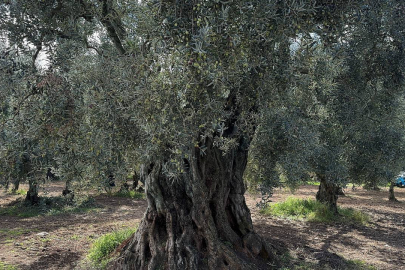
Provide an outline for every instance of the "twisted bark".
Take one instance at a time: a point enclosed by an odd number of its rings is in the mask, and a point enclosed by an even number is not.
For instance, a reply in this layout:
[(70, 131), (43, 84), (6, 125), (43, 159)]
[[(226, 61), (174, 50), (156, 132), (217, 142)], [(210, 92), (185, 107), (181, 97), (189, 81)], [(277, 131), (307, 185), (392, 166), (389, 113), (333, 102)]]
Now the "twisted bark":
[(337, 203), (338, 196), (339, 190), (339, 186), (329, 181), (324, 177), (321, 175), (317, 175), (320, 180), (320, 184), (319, 189), (316, 195), (316, 199), (320, 202), (328, 205), (330, 209), (334, 214), (338, 214)]
[[(128, 270), (134, 269), (260, 269), (264, 259), (274, 261), (273, 250), (254, 232), (249, 210), (245, 202), (244, 195), (245, 190), (242, 177), (247, 163), (247, 147), (241, 138), (241, 145), (225, 155), (217, 148), (213, 147), (212, 142), (207, 142), (207, 149), (204, 156), (198, 148), (193, 149), (190, 159), (184, 161), (186, 165), (186, 171), (180, 179), (172, 180), (167, 178), (163, 173), (161, 164), (157, 163), (145, 170), (146, 178), (146, 189), (148, 208), (142, 221), (137, 231), (133, 237), (123, 248), (118, 259), (111, 265), (110, 269)], [(268, 264), (265, 269), (269, 269)]]

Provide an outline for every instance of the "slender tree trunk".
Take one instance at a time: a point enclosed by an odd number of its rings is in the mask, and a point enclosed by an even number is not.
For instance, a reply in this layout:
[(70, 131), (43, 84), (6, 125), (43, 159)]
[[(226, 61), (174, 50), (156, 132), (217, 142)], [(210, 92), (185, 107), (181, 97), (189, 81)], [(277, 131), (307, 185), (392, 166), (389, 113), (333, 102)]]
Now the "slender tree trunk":
[(395, 196), (394, 191), (394, 184), (392, 181), (389, 188), (389, 201), (396, 201), (394, 202), (398, 201)]
[(27, 192), (27, 193), (25, 201), (30, 202), (32, 205), (37, 204), (38, 204), (40, 199), (38, 195), (38, 190), (39, 186), (37, 181), (35, 180), (30, 179), (29, 182), (29, 189)]
[(139, 175), (135, 172), (134, 176), (133, 177), (133, 184), (132, 189), (139, 192), (144, 192), (145, 180), (146, 175), (145, 170), (145, 166), (143, 163), (140, 167)]
[(72, 200), (73, 200), (74, 196), (74, 192), (71, 188), (71, 182), (72, 180), (70, 179), (66, 181), (65, 189), (63, 190), (62, 191), (62, 196), (64, 196), (69, 199)]
[(317, 176), (320, 180), (320, 184), (319, 189), (316, 195), (316, 199), (320, 202), (328, 205), (331, 210), (334, 214), (338, 214), (337, 203), (339, 188), (337, 185), (327, 180), (324, 176), (320, 175)]
[(138, 182), (139, 178), (138, 174), (135, 172), (132, 178), (133, 182), (132, 187), (133, 190), (136, 190), (138, 186)]
[(8, 193), (10, 181), (8, 178), (5, 182), (5, 189)]
[(14, 182), (13, 185), (14, 183), (12, 190), (12, 192), (17, 192), (19, 188), (20, 181), (21, 180), (17, 178), (17, 180), (16, 178)]
[(177, 270), (190, 269), (194, 270), (207, 269), (270, 269), (268, 264), (259, 265), (264, 261), (274, 261), (272, 248), (254, 232), (250, 212), (245, 202), (244, 194), (245, 189), (242, 177), (247, 161), (247, 147), (241, 139), (241, 144), (238, 149), (232, 150), (225, 155), (219, 149), (212, 146), (212, 142), (207, 143), (207, 148), (204, 155), (197, 147), (192, 151), (191, 158), (185, 161), (186, 171), (180, 179), (169, 179), (163, 174), (161, 163), (156, 163), (145, 170), (146, 190), (148, 209), (135, 234), (122, 249), (119, 257), (108, 269), (126, 270), (139, 269), (166, 269)]

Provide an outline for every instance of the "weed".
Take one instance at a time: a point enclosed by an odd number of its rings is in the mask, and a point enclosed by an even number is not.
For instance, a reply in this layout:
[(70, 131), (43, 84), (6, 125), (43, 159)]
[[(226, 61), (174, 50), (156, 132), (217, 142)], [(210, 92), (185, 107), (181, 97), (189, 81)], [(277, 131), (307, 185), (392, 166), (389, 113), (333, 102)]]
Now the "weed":
[(96, 266), (101, 268), (105, 268), (106, 266), (111, 260), (110, 254), (114, 251), (116, 247), (131, 236), (136, 230), (136, 228), (128, 228), (126, 229), (112, 232), (104, 235), (94, 240), (92, 244), (88, 255), (88, 259)]
[(350, 270), (377, 270), (377, 268), (375, 266), (369, 265), (365, 262), (360, 260), (349, 260), (345, 263), (347, 263), (347, 269)]
[(27, 193), (27, 191), (22, 189), (20, 189), (16, 191), (9, 191), (9, 194), (14, 195), (18, 195), (25, 196)]
[(73, 240), (79, 240), (81, 237), (80, 236), (75, 234), (76, 235), (72, 235), (70, 238)]
[(136, 199), (144, 199), (145, 197), (145, 193), (138, 192), (134, 191), (118, 191), (120, 192), (112, 193), (111, 196), (120, 197)]
[(308, 185), (315, 186), (319, 186), (320, 184), (320, 182), (318, 181), (309, 181), (305, 183)]
[(15, 266), (9, 264), (3, 263), (5, 262), (0, 261), (0, 270), (17, 270), (19, 269)]
[(338, 208), (339, 215), (334, 215), (327, 205), (321, 203), (311, 199), (300, 199), (289, 197), (283, 202), (271, 204), (261, 210), (262, 214), (289, 218), (294, 219), (303, 219), (314, 222), (323, 222), (327, 223), (332, 222), (353, 223), (365, 225), (369, 222), (369, 216), (360, 211), (349, 208)]

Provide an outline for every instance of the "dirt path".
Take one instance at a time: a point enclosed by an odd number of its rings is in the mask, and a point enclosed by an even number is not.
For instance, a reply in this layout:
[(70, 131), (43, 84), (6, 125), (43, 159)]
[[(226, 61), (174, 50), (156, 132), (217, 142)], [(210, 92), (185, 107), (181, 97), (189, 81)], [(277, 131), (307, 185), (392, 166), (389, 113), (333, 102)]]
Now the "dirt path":
[[(253, 222), (257, 231), (280, 249), (289, 250), (291, 254), (299, 260), (313, 262), (319, 264), (320, 270), (326, 264), (332, 265), (336, 269), (341, 269), (344, 260), (360, 260), (375, 266), (379, 269), (405, 269), (404, 255), (405, 251), (405, 190), (396, 190), (396, 197), (404, 203), (388, 203), (386, 191), (377, 192), (360, 189), (356, 191), (347, 190), (346, 196), (339, 199), (338, 203), (343, 207), (353, 207), (370, 214), (372, 223), (367, 227), (334, 224), (329, 225), (266, 217), (259, 214), (255, 206), (259, 197), (252, 195), (247, 195), (247, 203), (251, 209)], [(25, 218), (9, 216), (0, 216), (0, 262), (16, 265), (22, 270), (61, 269), (87, 269), (86, 266), (78, 266), (79, 262), (84, 258), (92, 240), (106, 233), (123, 227), (136, 225), (140, 220), (146, 207), (146, 201), (104, 196), (99, 196), (95, 199), (97, 204), (101, 206), (97, 211), (78, 214), (74, 214)], [(314, 198), (316, 191), (316, 186), (304, 186), (293, 196)], [(3, 207), (17, 198), (17, 196), (6, 194), (0, 190), (0, 206)], [(59, 183), (53, 183), (46, 190), (52, 195), (59, 195), (64, 186)], [(276, 190), (272, 201), (281, 201), (292, 194), (285, 190)]]

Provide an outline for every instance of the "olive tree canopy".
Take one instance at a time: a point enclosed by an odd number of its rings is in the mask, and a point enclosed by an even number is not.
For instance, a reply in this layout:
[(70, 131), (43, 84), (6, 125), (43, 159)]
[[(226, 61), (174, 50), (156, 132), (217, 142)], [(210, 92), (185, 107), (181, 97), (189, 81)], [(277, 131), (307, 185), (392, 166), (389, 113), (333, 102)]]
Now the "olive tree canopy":
[[(358, 56), (368, 68), (366, 54), (360, 45), (363, 41), (362, 36), (376, 20), (399, 23), (400, 17), (396, 15), (404, 10), (400, 1), (351, 1), (347, 0), (267, 1), (130, 1), (96, 0), (59, 1), (55, 0), (35, 1), (17, 0), (1, 4), (0, 29), (7, 40), (6, 51), (13, 50), (12, 60), (21, 55), (28, 56), (26, 67), (19, 69), (2, 69), (2, 113), (1, 118), (6, 141), (12, 151), (17, 151), (10, 136), (17, 133), (34, 141), (40, 148), (48, 138), (59, 151), (53, 154), (67, 176), (75, 167), (82, 174), (124, 173), (135, 160), (145, 165), (144, 175), (148, 208), (136, 233), (127, 243), (112, 269), (247, 269), (268, 268), (266, 260), (275, 261), (273, 248), (255, 233), (244, 197), (245, 187), (243, 177), (250, 153), (249, 172), (270, 188), (278, 185), (280, 173), (287, 175), (291, 186), (308, 172), (314, 172), (324, 178), (324, 183), (343, 183), (353, 167), (350, 157), (352, 145), (361, 144), (364, 128), (349, 132), (346, 116), (359, 109), (358, 105), (344, 102), (348, 98), (368, 97), (371, 89), (388, 89), (385, 79), (402, 68), (384, 69), (384, 74), (364, 86), (353, 84), (353, 70), (359, 70), (361, 76), (374, 76), (356, 63)], [(389, 51), (402, 56), (403, 48), (394, 44), (403, 44), (403, 32), (393, 26), (393, 31), (375, 44), (375, 48), (382, 48), (376, 56), (387, 62)], [(38, 56), (42, 52), (46, 52), (48, 64), (44, 71), (39, 68)], [(365, 102), (372, 112), (376, 112), (371, 102)], [(396, 89), (403, 86), (399, 75)], [(388, 102), (397, 99), (384, 94)], [(354, 133), (356, 140), (348, 139)]]

